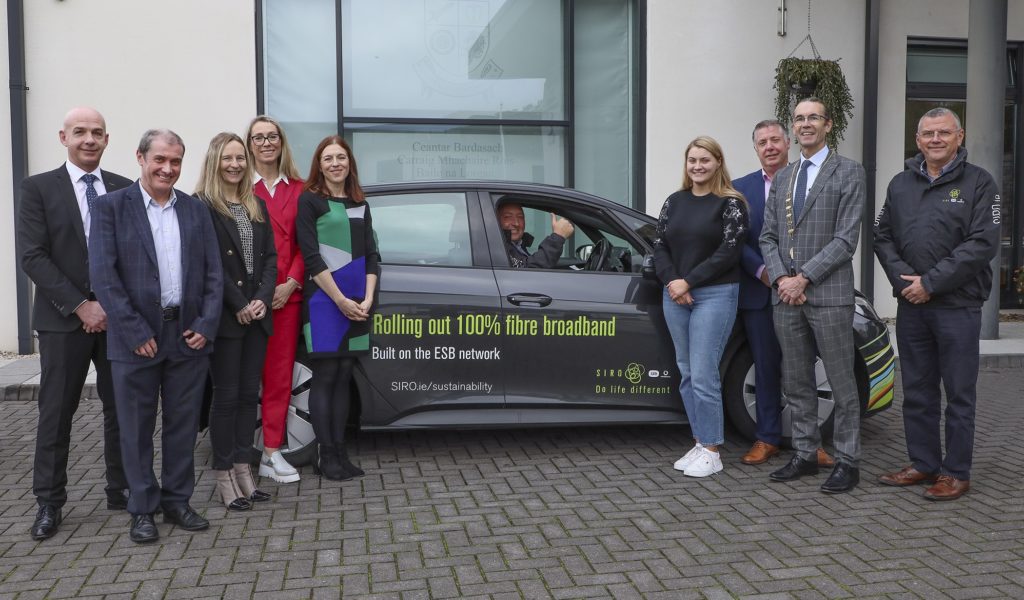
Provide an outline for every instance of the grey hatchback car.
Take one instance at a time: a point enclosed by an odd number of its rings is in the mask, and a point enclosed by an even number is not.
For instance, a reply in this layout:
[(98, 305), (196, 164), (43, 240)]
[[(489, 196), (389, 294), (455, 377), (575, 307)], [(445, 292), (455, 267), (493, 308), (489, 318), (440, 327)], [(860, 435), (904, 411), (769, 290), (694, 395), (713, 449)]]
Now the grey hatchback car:
[[(523, 427), (596, 424), (681, 424), (687, 421), (678, 394), (679, 377), (661, 309), (661, 286), (643, 266), (652, 252), (656, 220), (648, 215), (580, 191), (537, 184), (490, 181), (430, 181), (366, 186), (382, 261), (382, 273), (370, 353), (361, 359), (355, 373), (353, 422), (364, 429)], [(872, 414), (891, 405), (894, 359), (886, 328), (865, 298), (858, 295), (854, 331), (860, 352), (851, 368), (858, 375), (863, 413)], [(495, 207), (512, 200), (523, 206), (528, 230), (539, 239), (550, 232), (551, 213), (571, 220), (576, 227), (554, 269), (511, 269)], [(754, 368), (741, 326), (737, 323), (721, 365), (725, 411), (742, 435), (752, 436), (754, 427)], [(284, 454), (293, 465), (309, 462), (314, 445), (307, 398), (311, 373), (300, 354), (295, 367)], [(819, 364), (819, 420), (826, 432), (832, 424), (831, 390)], [(789, 419), (785, 410), (784, 425), (788, 433)], [(256, 447), (262, 446), (258, 427)]]

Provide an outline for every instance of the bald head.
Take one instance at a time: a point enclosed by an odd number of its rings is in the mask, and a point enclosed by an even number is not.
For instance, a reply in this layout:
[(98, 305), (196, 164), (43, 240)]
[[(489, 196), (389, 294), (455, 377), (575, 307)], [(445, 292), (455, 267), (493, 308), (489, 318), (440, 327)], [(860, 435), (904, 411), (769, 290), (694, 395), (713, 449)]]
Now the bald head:
[(108, 136), (105, 126), (105, 120), (99, 112), (89, 107), (77, 107), (70, 110), (65, 116), (63, 126), (59, 133), (60, 141), (67, 149), (69, 162), (88, 172), (96, 170), (99, 166), (100, 160), (108, 143)]

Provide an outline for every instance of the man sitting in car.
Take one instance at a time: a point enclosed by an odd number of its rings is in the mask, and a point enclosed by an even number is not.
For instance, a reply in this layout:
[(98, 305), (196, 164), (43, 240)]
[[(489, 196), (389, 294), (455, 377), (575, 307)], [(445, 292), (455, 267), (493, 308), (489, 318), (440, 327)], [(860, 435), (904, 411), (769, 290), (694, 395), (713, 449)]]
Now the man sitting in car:
[(516, 268), (543, 268), (548, 269), (556, 267), (566, 239), (574, 233), (574, 227), (569, 220), (559, 218), (553, 212), (551, 216), (553, 233), (542, 240), (536, 251), (531, 254), (529, 247), (533, 241), (533, 236), (525, 231), (525, 219), (524, 212), (520, 204), (513, 202), (506, 202), (499, 205), (497, 214), (504, 238), (506, 251), (509, 257), (511, 265)]

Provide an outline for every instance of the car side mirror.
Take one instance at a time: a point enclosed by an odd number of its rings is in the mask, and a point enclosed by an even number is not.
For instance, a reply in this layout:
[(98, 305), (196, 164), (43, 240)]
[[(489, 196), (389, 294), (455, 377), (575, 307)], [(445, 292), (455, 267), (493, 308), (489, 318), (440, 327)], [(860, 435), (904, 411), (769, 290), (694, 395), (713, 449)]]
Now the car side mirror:
[(641, 272), (643, 279), (655, 281), (658, 280), (654, 265), (654, 258), (653, 253), (644, 256), (641, 268)]

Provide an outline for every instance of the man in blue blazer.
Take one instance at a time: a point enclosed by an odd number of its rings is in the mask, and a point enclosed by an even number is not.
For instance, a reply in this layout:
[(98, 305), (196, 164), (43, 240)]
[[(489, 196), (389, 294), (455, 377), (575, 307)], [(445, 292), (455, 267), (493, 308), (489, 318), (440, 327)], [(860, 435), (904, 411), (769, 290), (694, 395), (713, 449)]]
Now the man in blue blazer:
[[(769, 119), (756, 124), (751, 137), (762, 168), (734, 181), (733, 185), (748, 200), (750, 232), (746, 240), (741, 259), (742, 273), (740, 282), (739, 313), (753, 357), (755, 369), (756, 439), (749, 451), (741, 458), (741, 462), (748, 465), (762, 464), (778, 453), (782, 438), (781, 415), (781, 353), (772, 318), (771, 287), (758, 239), (762, 229), (766, 199), (775, 174), (788, 164), (790, 141), (784, 127), (779, 120)], [(831, 466), (833, 461), (823, 449), (818, 449), (819, 466)]]
[(752, 447), (740, 460), (745, 464), (752, 465), (761, 464), (778, 453), (781, 442), (780, 400), (781, 354), (772, 319), (771, 286), (758, 241), (763, 223), (765, 201), (774, 174), (788, 163), (789, 140), (784, 128), (778, 120), (765, 120), (757, 123), (752, 134), (754, 146), (762, 168), (734, 181), (733, 185), (748, 200), (750, 231), (745, 243), (741, 259), (742, 273), (740, 282), (739, 311), (755, 365), (756, 427), (756, 440)]
[[(222, 302), (222, 269), (210, 214), (204, 203), (173, 187), (179, 176), (185, 146), (179, 136), (170, 130), (149, 130), (142, 136), (136, 155), (142, 171), (138, 183), (98, 198), (89, 240), (90, 272), (94, 292), (108, 313), (108, 354), (111, 364), (125, 473), (131, 490), (127, 509), (132, 515), (130, 538), (137, 543), (153, 542), (160, 537), (152, 515), (162, 508), (165, 521), (190, 531), (205, 530), (209, 524), (188, 505), (194, 488), (194, 447), (213, 338), (217, 330)], [(158, 401), (162, 401), (162, 475), (159, 483), (153, 471), (153, 439)]]

